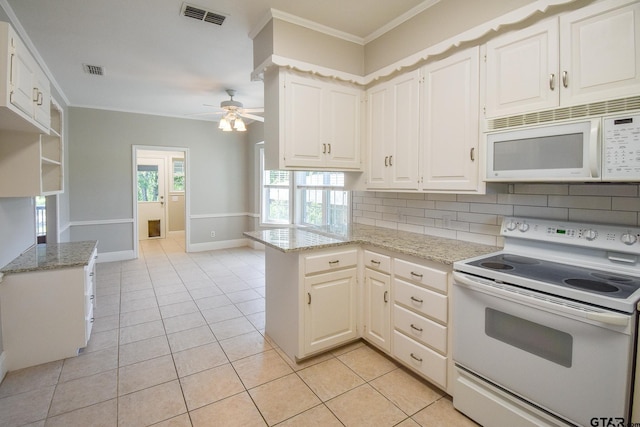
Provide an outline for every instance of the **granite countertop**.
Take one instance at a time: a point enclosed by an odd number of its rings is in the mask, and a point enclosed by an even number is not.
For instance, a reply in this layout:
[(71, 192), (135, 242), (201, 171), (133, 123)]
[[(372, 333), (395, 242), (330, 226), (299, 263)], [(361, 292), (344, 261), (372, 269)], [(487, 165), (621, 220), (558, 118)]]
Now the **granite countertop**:
[(456, 261), (498, 251), (500, 247), (486, 245), (445, 238), (359, 224), (354, 224), (347, 229), (337, 232), (324, 228), (288, 228), (264, 230), (244, 233), (247, 237), (284, 252), (291, 252), (334, 247), (352, 244), (368, 245), (401, 254), (413, 256), (450, 265)]
[(97, 245), (98, 241), (83, 241), (79, 242), (71, 242), (52, 244), (38, 244), (30, 248), (0, 270), (5, 275), (17, 273), (40, 271), (82, 266), (87, 265), (94, 249)]

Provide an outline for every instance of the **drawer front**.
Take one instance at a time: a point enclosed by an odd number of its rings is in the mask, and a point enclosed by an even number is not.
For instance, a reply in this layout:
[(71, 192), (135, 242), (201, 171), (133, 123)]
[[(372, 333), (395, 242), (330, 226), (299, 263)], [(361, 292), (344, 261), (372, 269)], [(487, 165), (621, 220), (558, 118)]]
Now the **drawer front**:
[(329, 271), (349, 267), (356, 266), (358, 260), (357, 249), (348, 249), (350, 250), (338, 251), (314, 255), (308, 255), (304, 257), (304, 262), (305, 274), (311, 274), (324, 271)]
[(448, 315), (448, 307), (447, 296), (441, 294), (428, 289), (417, 286), (399, 279), (394, 279), (394, 295), (396, 303), (409, 307), (424, 315), (437, 320), (445, 324), (447, 323)]
[(447, 387), (447, 358), (394, 330), (393, 351), (393, 355), (435, 384), (445, 390)]
[(92, 306), (91, 306), (85, 317), (85, 346), (89, 341), (94, 321), (93, 308)]
[(414, 339), (437, 350), (443, 354), (447, 353), (447, 327), (439, 324), (397, 305), (394, 305), (394, 327)]
[(410, 262), (398, 259), (394, 259), (394, 274), (417, 283), (430, 287), (445, 293), (447, 292), (447, 272), (442, 271)]
[(391, 257), (377, 253), (372, 251), (364, 250), (364, 266), (370, 268), (386, 273), (390, 273), (391, 265)]

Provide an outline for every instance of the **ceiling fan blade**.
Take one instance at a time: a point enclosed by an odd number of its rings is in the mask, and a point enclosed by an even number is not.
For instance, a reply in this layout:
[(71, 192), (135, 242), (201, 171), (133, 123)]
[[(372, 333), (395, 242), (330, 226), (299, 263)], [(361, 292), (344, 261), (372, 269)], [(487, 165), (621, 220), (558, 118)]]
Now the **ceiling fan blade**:
[(264, 112), (264, 108), (243, 108), (242, 111), (244, 113), (259, 113)]
[(244, 113), (239, 113), (240, 116), (245, 118), (254, 120), (262, 122), (264, 122), (264, 117), (252, 114), (248, 114), (243, 112)]

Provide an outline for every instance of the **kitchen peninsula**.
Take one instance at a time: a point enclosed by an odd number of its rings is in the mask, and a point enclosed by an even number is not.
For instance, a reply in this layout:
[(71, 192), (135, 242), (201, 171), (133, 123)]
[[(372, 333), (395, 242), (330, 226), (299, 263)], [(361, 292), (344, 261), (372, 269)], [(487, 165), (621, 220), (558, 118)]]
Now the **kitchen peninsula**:
[(265, 245), (266, 279), (266, 332), (291, 359), (303, 359), (357, 339), (363, 338), (390, 356), (449, 393), (453, 366), (450, 354), (449, 299), (452, 265), (455, 261), (497, 251), (497, 247), (359, 224), (353, 224), (344, 231), (336, 232), (328, 228), (288, 228), (246, 232), (246, 236)]
[(85, 241), (53, 244), (39, 244), (30, 248), (0, 270), (3, 277), (0, 286), (0, 306), (3, 344), (6, 355), (7, 370), (11, 371), (77, 355), (79, 350), (87, 345), (91, 332), (95, 302), (95, 285), (94, 268), (97, 255), (97, 241)]

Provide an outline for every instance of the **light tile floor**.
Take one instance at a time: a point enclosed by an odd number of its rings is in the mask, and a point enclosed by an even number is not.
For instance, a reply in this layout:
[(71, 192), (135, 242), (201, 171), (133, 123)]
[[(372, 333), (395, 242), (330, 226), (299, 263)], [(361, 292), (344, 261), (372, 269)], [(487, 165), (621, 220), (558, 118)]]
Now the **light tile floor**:
[(291, 362), (264, 334), (264, 252), (244, 248), (187, 254), (179, 239), (142, 241), (139, 260), (97, 264), (97, 307), (91, 340), (80, 356), (8, 373), (0, 387), (0, 426), (196, 426), (395, 426), (476, 426), (473, 422), (455, 410), (449, 397), (364, 343), (358, 342), (300, 363)]

